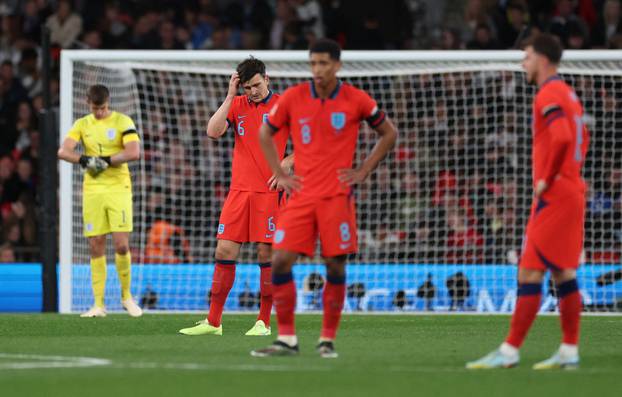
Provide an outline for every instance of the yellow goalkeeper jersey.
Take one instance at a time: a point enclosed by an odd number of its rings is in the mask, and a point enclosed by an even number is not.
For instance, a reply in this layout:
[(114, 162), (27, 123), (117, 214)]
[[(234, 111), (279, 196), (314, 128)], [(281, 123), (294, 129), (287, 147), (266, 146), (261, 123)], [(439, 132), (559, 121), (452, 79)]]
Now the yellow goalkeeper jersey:
[[(66, 136), (82, 143), (85, 156), (112, 156), (122, 151), (126, 143), (140, 140), (133, 121), (130, 117), (116, 111), (112, 111), (109, 116), (104, 119), (96, 119), (92, 113), (77, 120)], [(85, 172), (83, 187), (84, 192), (107, 191), (118, 189), (127, 190), (131, 185), (130, 173), (127, 163), (116, 166), (111, 166), (95, 177)]]

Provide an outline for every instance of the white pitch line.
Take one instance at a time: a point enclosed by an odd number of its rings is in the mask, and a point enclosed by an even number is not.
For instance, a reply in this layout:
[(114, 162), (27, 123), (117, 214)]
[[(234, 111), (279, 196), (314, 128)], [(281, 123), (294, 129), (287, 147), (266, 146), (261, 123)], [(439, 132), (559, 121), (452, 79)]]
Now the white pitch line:
[[(294, 367), (285, 365), (245, 364), (218, 365), (194, 363), (168, 363), (146, 362), (137, 362), (139, 363), (118, 364), (114, 364), (112, 368), (149, 369), (161, 369), (201, 371), (243, 371), (276, 372), (325, 372), (332, 371), (352, 373), (363, 372), (355, 367), (342, 367), (336, 368), (333, 366)], [(423, 374), (446, 373), (470, 373), (475, 374), (490, 373), (490, 371), (484, 371), (468, 370), (463, 367), (446, 367), (442, 368), (434, 367), (410, 366), (388, 366), (376, 372), (381, 373), (419, 373)], [(602, 368), (591, 368), (587, 367), (573, 371), (540, 371), (537, 373), (571, 373), (579, 375), (608, 374), (618, 374), (619, 370), (612, 368), (608, 369)], [(530, 369), (527, 365), (526, 369)]]
[(286, 365), (244, 364), (217, 365), (194, 363), (169, 363), (147, 362), (136, 362), (138, 363), (115, 364), (111, 367), (118, 368), (145, 369), (202, 370), (211, 371), (248, 371), (252, 372), (256, 371), (263, 372), (322, 372), (335, 370), (333, 368), (325, 367), (301, 367), (299, 368)]
[[(258, 360), (256, 364), (230, 364), (226, 365), (195, 363), (171, 363), (151, 362), (115, 363), (111, 360), (102, 358), (27, 354), (0, 353), (0, 359), (13, 359), (18, 361), (0, 363), (0, 370), (20, 370), (54, 368), (83, 368), (104, 367), (116, 369), (158, 369), (200, 371), (228, 371), (269, 372), (342, 372), (353, 373), (362, 372), (358, 367), (314, 366), (302, 367), (268, 364), (265, 360), (261, 365)], [(468, 370), (463, 367), (443, 367), (445, 368), (414, 366), (386, 366), (377, 373), (420, 373), (424, 374), (445, 373), (486, 373), (491, 371), (480, 371)], [(545, 371), (537, 373), (571, 373), (577, 375), (608, 374), (618, 374), (620, 370), (612, 368), (600, 368), (588, 367), (573, 371)]]
[(31, 369), (54, 368), (70, 368), (85, 367), (106, 366), (112, 364), (111, 360), (91, 357), (77, 357), (69, 356), (47, 355), (25, 354), (0, 353), (0, 359), (12, 359), (21, 361), (5, 362), (0, 362), (0, 369)]

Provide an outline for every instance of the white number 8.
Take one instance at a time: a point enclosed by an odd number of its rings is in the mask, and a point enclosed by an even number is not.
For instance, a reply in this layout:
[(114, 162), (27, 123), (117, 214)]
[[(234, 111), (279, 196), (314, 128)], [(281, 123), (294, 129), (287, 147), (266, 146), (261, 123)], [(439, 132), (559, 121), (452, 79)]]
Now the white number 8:
[(350, 240), (351, 238), (349, 224), (345, 222), (342, 222), (339, 227), (342, 241), (346, 242)]

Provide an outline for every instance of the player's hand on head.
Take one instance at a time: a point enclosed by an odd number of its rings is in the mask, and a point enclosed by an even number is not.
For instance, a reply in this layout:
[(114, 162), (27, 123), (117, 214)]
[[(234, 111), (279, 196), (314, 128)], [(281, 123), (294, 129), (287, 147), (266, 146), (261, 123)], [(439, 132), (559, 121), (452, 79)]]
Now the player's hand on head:
[(238, 90), (240, 82), (240, 80), (239, 76), (237, 72), (234, 72), (231, 76), (229, 84), (228, 92), (227, 96), (235, 96), (238, 94)]
[(339, 169), (337, 172), (339, 181), (344, 184), (351, 186), (358, 184), (362, 182), (367, 178), (368, 174), (367, 172), (361, 169)]

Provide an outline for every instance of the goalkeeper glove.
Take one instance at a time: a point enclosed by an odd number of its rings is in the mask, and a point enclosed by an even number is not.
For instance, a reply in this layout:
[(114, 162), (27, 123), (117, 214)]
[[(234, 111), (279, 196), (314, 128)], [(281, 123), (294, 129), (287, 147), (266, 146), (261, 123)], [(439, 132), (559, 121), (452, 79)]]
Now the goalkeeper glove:
[(88, 167), (88, 164), (92, 157), (83, 155), (81, 155), (79, 159), (79, 163), (82, 168), (85, 169)]
[(95, 177), (109, 167), (109, 163), (104, 158), (87, 156), (81, 156), (79, 162), (81, 166), (87, 170), (91, 176)]

